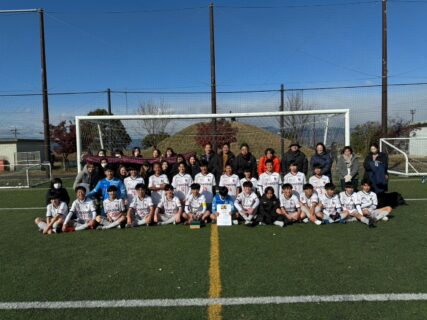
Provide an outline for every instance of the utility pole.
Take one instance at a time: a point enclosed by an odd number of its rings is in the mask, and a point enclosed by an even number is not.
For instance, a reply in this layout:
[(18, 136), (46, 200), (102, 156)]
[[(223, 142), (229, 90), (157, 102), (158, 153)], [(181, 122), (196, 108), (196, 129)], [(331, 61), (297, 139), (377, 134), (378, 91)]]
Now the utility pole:
[[(285, 144), (284, 129), (284, 117), (282, 114), (280, 117), (280, 137), (281, 145), (280, 143), (281, 148), (280, 153), (281, 151), (281, 159), (285, 158), (284, 157), (285, 149), (284, 142)], [(280, 106), (280, 111), (284, 112), (284, 85), (282, 84), (281, 83), (280, 94), (281, 101)]]
[(108, 115), (112, 115), (111, 106), (111, 90), (109, 87), (107, 90), (108, 106)]
[(410, 110), (411, 118), (411, 123), (415, 122), (414, 121), (414, 116), (416, 112), (416, 109), (412, 109)]
[[(211, 80), (211, 114), (217, 114), (216, 91), (216, 78), (215, 55), (215, 49), (214, 26), (214, 5), (212, 1), (209, 6), (210, 18), (210, 58)], [(216, 119), (214, 118), (212, 119), (213, 127), (213, 136), (214, 138), (212, 142), (213, 149), (216, 153), (217, 149), (217, 138), (216, 140), (217, 130)]]
[(388, 80), (387, 57), (387, 0), (382, 0), (382, 108), (381, 112), (382, 118), (382, 133), (383, 137), (387, 137), (388, 106)]
[(13, 133), (15, 139), (17, 139), (18, 132), (18, 128), (17, 130), (16, 126), (14, 126), (13, 129), (9, 130)]
[(46, 61), (45, 46), (45, 42), (44, 19), (44, 9), (38, 9), (39, 16), (40, 28), (40, 39), (41, 61), (42, 84), (43, 104), (43, 114), (44, 136), (44, 153), (45, 161), (51, 162), (50, 139), (50, 131), (49, 124), (50, 126), (49, 117), (48, 99), (47, 78)]

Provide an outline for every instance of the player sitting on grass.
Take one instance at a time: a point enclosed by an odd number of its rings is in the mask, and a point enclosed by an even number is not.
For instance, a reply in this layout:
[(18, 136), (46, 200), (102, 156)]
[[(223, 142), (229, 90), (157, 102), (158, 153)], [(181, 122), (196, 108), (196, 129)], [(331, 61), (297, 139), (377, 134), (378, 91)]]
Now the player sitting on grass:
[(104, 210), (107, 218), (102, 220), (102, 230), (110, 229), (115, 228), (121, 228), (121, 224), (124, 224), (126, 221), (126, 210), (123, 199), (117, 199), (117, 187), (113, 185), (108, 188), (107, 191), (109, 195), (108, 199), (104, 200), (103, 205)]
[(164, 187), (165, 195), (160, 202), (155, 210), (154, 218), (154, 222), (159, 225), (174, 224), (178, 224), (181, 222), (182, 208), (181, 202), (177, 196), (174, 196), (174, 187), (168, 184)]
[(381, 208), (377, 208), (378, 204), (377, 194), (371, 191), (371, 183), (365, 179), (362, 183), (362, 190), (357, 193), (360, 198), (362, 211), (363, 215), (379, 221), (379, 220), (388, 221), (387, 215), (392, 212), (392, 207), (388, 206)]
[(314, 188), (314, 189), (317, 193), (319, 198), (322, 198), (325, 194), (325, 187), (327, 183), (330, 183), (330, 180), (328, 176), (324, 175), (322, 175), (322, 167), (318, 164), (316, 164), (313, 171), (314, 175), (310, 177), (309, 182)]
[(35, 219), (35, 223), (38, 227), (40, 232), (43, 232), (43, 234), (48, 234), (60, 232), (62, 226), (66, 216), (67, 216), (68, 210), (67, 204), (64, 202), (60, 201), (61, 194), (53, 192), (50, 197), (50, 204), (47, 205), (46, 212), (46, 221), (45, 221), (38, 217)]
[(306, 178), (304, 174), (304, 173), (298, 171), (298, 164), (295, 162), (291, 162), (289, 166), (289, 173), (287, 173), (284, 177), (283, 181), (284, 183), (288, 183), (292, 185), (294, 194), (296, 194), (299, 199), (300, 196), (303, 192), (303, 186), (306, 182)]
[[(95, 206), (93, 200), (86, 196), (86, 188), (83, 186), (78, 186), (75, 188), (76, 196), (76, 200), (72, 204), (71, 208), (64, 222), (62, 229), (64, 232), (69, 231), (69, 227), (74, 229), (76, 231), (80, 231), (88, 229), (94, 229), (98, 224), (97, 220), (97, 215)], [(99, 219), (100, 222), (100, 216)]]
[[(280, 200), (276, 197), (274, 193), (274, 189), (270, 186), (266, 187), (264, 193), (261, 198), (256, 217), (254, 221), (253, 225), (266, 225), (264, 224), (270, 225), (275, 223), (278, 217), (278, 214), (281, 213), (280, 204)], [(279, 221), (279, 225), (283, 227), (283, 221)]]
[(322, 210), (323, 216), (323, 224), (327, 224), (341, 221), (341, 216), (340, 214), (342, 210), (341, 204), (338, 195), (335, 194), (335, 185), (332, 183), (327, 183), (325, 186), (325, 195), (322, 197), (320, 197), (320, 205)]
[(281, 177), (279, 173), (273, 171), (273, 160), (268, 158), (265, 162), (266, 173), (265, 171), (259, 178), (258, 182), (259, 194), (264, 194), (265, 189), (270, 186), (272, 187), (277, 198), (281, 197), (280, 196), (280, 187), (282, 183), (282, 181)]
[(245, 220), (245, 224), (252, 224), (252, 220), (256, 214), (259, 205), (259, 201), (258, 196), (254, 193), (252, 188), (253, 186), (250, 181), (246, 181), (243, 185), (243, 192), (238, 195), (234, 203), (235, 208), (241, 217)]
[(219, 214), (217, 205), (230, 205), (232, 210), (228, 213), (232, 216), (232, 219), (237, 219), (236, 213), (235, 212), (234, 201), (232, 197), (228, 195), (228, 191), (227, 187), (219, 187), (219, 192), (215, 196), (213, 200), (212, 207), (212, 213), (210, 216), (212, 222), (216, 222)]
[(235, 199), (238, 193), (238, 188), (240, 188), (240, 181), (239, 177), (235, 174), (233, 174), (233, 170), (231, 164), (226, 164), (225, 168), (225, 172), (220, 178), (219, 187), (223, 186), (227, 187), (228, 191), (228, 195)]
[(361, 207), (361, 202), (359, 194), (354, 192), (353, 182), (349, 181), (350, 182), (345, 182), (344, 187), (345, 191), (342, 191), (339, 195), (341, 204), (343, 209), (342, 213), (342, 217), (348, 221), (353, 221), (357, 219), (361, 222), (371, 227), (373, 227), (374, 220), (364, 216)]
[(299, 200), (297, 196), (293, 193), (293, 189), (291, 184), (287, 183), (282, 186), (282, 193), (280, 197), (280, 204), (281, 208), (278, 219), (274, 224), (282, 227), (286, 224), (289, 223), (299, 222), (302, 216), (301, 213), (301, 208)]
[(153, 203), (154, 207), (156, 207), (164, 196), (164, 188), (166, 184), (170, 184), (168, 178), (166, 174), (162, 174), (162, 168), (160, 163), (158, 162), (157, 162), (153, 164), (153, 168), (154, 174), (149, 177), (149, 184), (148, 186), (151, 191), (151, 196)]
[(129, 206), (127, 214), (127, 222), (126, 226), (127, 228), (131, 227), (135, 227), (143, 225), (149, 225), (154, 214), (154, 208), (153, 203), (151, 197), (146, 194), (146, 186), (142, 183), (135, 186), (137, 194), (133, 201)]
[(191, 224), (194, 221), (199, 221), (205, 223), (207, 222), (207, 219), (210, 215), (210, 211), (206, 207), (206, 201), (204, 195), (200, 193), (200, 185), (197, 183), (193, 183), (191, 186), (191, 194), (187, 198), (185, 205), (185, 212), (182, 217), (187, 220), (187, 224)]
[(185, 204), (185, 200), (187, 196), (191, 193), (191, 191), (190, 187), (193, 182), (193, 181), (192, 177), (188, 174), (186, 172), (186, 166), (184, 162), (180, 162), (178, 166), (178, 174), (175, 175), (172, 180), (172, 185), (175, 190), (175, 195), (181, 202), (181, 204)]
[(201, 190), (200, 191), (202, 195), (204, 195), (206, 203), (207, 209), (207, 210), (212, 211), (212, 203), (215, 192), (216, 183), (215, 176), (211, 173), (208, 172), (208, 163), (205, 161), (201, 161), (200, 166), (200, 170), (201, 172), (195, 175), (194, 182), (200, 185), (201, 186)]
[(130, 174), (129, 176), (125, 178), (123, 182), (125, 186), (127, 195), (127, 205), (129, 206), (132, 202), (135, 197), (136, 197), (136, 193), (135, 186), (139, 184), (144, 183), (144, 179), (138, 174), (138, 169), (134, 166), (129, 166), (128, 170)]
[(300, 201), (303, 221), (307, 221), (306, 219), (317, 225), (321, 225), (323, 216), (319, 205), (319, 198), (312, 185), (310, 184), (304, 184), (303, 188), (303, 192), (300, 197)]
[(240, 185), (243, 186), (243, 183), (247, 181), (249, 181), (253, 184), (252, 185), (253, 192), (257, 193), (258, 189), (258, 180), (252, 176), (252, 170), (249, 168), (245, 168), (244, 171), (244, 178), (240, 179)]

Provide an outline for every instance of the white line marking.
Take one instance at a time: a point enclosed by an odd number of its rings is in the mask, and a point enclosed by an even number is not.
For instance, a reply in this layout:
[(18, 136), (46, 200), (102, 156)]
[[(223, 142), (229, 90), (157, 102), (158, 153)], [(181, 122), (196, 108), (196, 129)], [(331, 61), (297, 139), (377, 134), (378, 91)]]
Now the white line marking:
[(77, 301), (46, 301), (24, 302), (4, 302), (0, 303), (0, 310), (48, 309), (80, 309), (103, 308), (123, 308), (146, 307), (179, 307), (198, 306), (221, 305), (253, 305), (276, 304), (310, 303), (333, 302), (356, 302), (369, 301), (373, 302), (396, 301), (427, 301), (427, 293), (391, 293), (389, 294), (368, 294), (346, 295), (323, 295), (295, 296), (250, 297), (222, 298), (199, 298), (177, 299), (153, 299), (131, 300), (99, 300)]
[(416, 198), (412, 199), (404, 199), (407, 201), (423, 201), (427, 200), (427, 198)]

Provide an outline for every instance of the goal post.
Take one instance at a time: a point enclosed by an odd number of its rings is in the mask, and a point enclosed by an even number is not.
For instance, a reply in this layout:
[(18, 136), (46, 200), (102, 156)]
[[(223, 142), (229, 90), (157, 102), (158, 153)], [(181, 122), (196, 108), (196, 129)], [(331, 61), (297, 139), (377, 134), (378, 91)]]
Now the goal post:
[[(168, 136), (177, 135), (192, 137), (192, 141), (186, 140), (186, 146), (190, 148), (195, 145), (197, 132), (185, 129), (191, 126), (212, 122), (212, 119), (221, 120), (230, 120), (230, 123), (239, 123), (241, 132), (247, 134), (242, 138), (233, 141), (237, 143), (245, 142), (249, 144), (256, 143), (265, 148), (277, 145), (276, 141), (280, 139), (280, 127), (278, 119), (282, 117), (286, 120), (283, 128), (288, 133), (285, 137), (288, 141), (296, 139), (290, 130), (298, 130), (297, 139), (311, 140), (305, 144), (314, 147), (312, 142), (324, 142), (328, 136), (334, 135), (335, 139), (328, 139), (334, 144), (339, 139), (339, 146), (350, 145), (350, 109), (325, 109), (323, 110), (311, 110), (289, 111), (204, 114), (177, 114), (173, 113), (160, 115), (111, 115), (75, 116), (76, 131), (77, 163), (79, 173), (82, 169), (80, 161), (83, 153), (96, 148), (106, 147), (111, 149), (115, 146), (111, 141), (111, 137), (124, 132), (130, 136), (132, 141), (136, 137), (141, 140), (144, 135), (151, 134), (145, 125), (145, 132), (136, 129), (142, 123), (152, 122), (151, 126), (161, 132), (166, 132), (167, 123), (171, 121), (175, 123), (175, 128), (167, 130)], [(251, 127), (263, 129), (262, 133), (269, 131), (270, 137), (267, 133), (250, 136)], [(336, 118), (336, 124), (333, 123), (332, 118)], [(117, 145), (124, 146), (126, 141)], [(110, 143), (106, 142), (110, 138)], [(259, 141), (263, 139), (268, 141)]]

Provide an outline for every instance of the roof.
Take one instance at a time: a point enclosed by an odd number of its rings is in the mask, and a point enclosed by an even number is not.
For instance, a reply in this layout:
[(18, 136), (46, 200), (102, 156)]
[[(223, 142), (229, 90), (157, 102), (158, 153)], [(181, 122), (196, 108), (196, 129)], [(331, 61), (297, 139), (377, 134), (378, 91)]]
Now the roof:
[(0, 144), (8, 144), (12, 143), (27, 142), (33, 142), (42, 143), (45, 141), (42, 139), (28, 139), (10, 138), (0, 138)]

